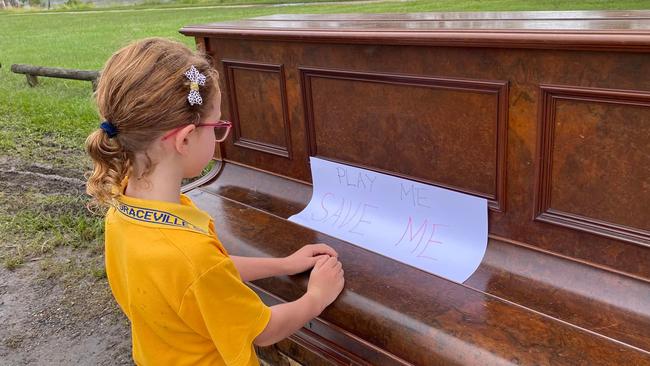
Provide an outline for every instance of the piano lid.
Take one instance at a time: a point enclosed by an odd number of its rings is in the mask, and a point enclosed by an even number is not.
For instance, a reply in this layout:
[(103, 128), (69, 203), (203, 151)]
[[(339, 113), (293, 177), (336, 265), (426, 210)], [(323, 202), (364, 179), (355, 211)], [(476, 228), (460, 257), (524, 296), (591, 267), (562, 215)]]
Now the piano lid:
[(471, 12), (366, 14), (360, 13), (338, 14), (280, 14), (241, 20), (186, 26), (179, 31), (185, 35), (217, 37), (221, 36), (310, 42), (367, 43), (457, 46), (498, 47), (585, 49), (611, 49), (637, 51), (650, 51), (650, 11), (646, 10), (631, 11), (497, 12)]

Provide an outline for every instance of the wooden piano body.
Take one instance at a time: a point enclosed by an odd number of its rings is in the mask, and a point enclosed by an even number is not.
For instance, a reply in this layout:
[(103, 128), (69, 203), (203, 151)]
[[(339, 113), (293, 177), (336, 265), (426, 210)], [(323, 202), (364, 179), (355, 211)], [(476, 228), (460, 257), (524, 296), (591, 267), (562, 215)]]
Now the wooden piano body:
[[(303, 364), (406, 365), (468, 364), (583, 365), (650, 365), (650, 11), (619, 11), (611, 12), (461, 13), (284, 15), (185, 27), (180, 32), (196, 38), (198, 46), (211, 55), (220, 75), (223, 117), (234, 122), (233, 136), (218, 148), (217, 165), (209, 181), (194, 185), (187, 194), (214, 217), (220, 238), (233, 255), (286, 256), (306, 243), (327, 242), (340, 253), (346, 275), (346, 287), (337, 301), (290, 339), (259, 352), (273, 363), (281, 353)], [(311, 196), (310, 155), (394, 175), (486, 198), (489, 203), (489, 239), (487, 251), (479, 269), (462, 285), (445, 280), (288, 221), (288, 217), (304, 209)], [(304, 293), (308, 278), (306, 274), (255, 281), (251, 285), (268, 304), (294, 300)]]

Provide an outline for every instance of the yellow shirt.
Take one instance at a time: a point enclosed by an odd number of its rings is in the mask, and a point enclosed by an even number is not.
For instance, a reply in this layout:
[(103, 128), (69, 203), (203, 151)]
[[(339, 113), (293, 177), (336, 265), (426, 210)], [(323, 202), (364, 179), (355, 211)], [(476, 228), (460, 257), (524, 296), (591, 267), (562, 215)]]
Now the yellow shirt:
[(145, 200), (121, 196), (115, 206), (108, 211), (105, 223), (106, 268), (109, 284), (116, 300), (131, 322), (134, 361), (139, 365), (259, 365), (252, 343), (255, 337), (264, 330), (271, 316), (270, 310), (251, 289), (244, 284), (235, 266), (217, 237), (210, 216), (196, 207), (188, 197), (181, 195), (181, 204)]

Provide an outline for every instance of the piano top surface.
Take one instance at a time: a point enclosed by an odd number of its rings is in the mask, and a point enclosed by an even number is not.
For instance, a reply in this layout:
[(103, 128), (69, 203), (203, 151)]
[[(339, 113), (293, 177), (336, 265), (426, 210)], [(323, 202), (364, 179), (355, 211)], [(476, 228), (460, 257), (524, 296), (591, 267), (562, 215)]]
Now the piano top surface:
[(507, 12), (444, 12), (363, 14), (359, 13), (337, 14), (282, 14), (246, 19), (188, 26), (183, 27), (179, 32), (187, 36), (258, 40), (271, 40), (318, 43), (443, 46), (506, 48), (558, 49), (650, 52), (650, 10), (629, 10), (631, 11)]
[(650, 10), (631, 10), (629, 11), (565, 11), (561, 12), (549, 11), (525, 12), (435, 12), (413, 13), (358, 13), (336, 14), (279, 14), (248, 19), (189, 26), (185, 28), (222, 29), (239, 28), (237, 29), (280, 30), (287, 32), (302, 31), (326, 31), (349, 32), (368, 31), (389, 32), (393, 31), (410, 32), (479, 31), (535, 31), (568, 30), (582, 32), (625, 32), (650, 34)]

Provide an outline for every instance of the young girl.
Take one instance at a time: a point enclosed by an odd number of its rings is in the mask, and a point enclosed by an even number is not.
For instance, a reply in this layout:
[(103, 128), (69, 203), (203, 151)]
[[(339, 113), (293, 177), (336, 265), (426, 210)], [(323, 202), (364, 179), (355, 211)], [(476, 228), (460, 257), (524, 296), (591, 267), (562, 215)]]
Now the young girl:
[[(214, 155), (216, 129), (224, 130), (220, 138), (226, 138), (230, 122), (220, 121), (220, 94), (217, 74), (205, 57), (177, 42), (158, 38), (150, 38), (133, 43), (113, 54), (102, 70), (96, 93), (96, 100), (100, 114), (105, 121), (86, 140), (86, 149), (95, 164), (86, 188), (96, 204), (109, 207), (105, 221), (105, 250), (108, 281), (117, 302), (131, 322), (133, 357), (137, 365), (258, 365), (253, 345), (270, 345), (287, 337), (317, 315), (337, 297), (343, 286), (343, 271), (335, 250), (324, 244), (307, 245), (286, 258), (251, 258), (230, 256), (216, 235), (211, 217), (180, 192), (182, 178), (197, 176)], [(268, 307), (243, 282), (267, 277), (300, 273), (313, 267), (306, 294), (294, 302)]]

